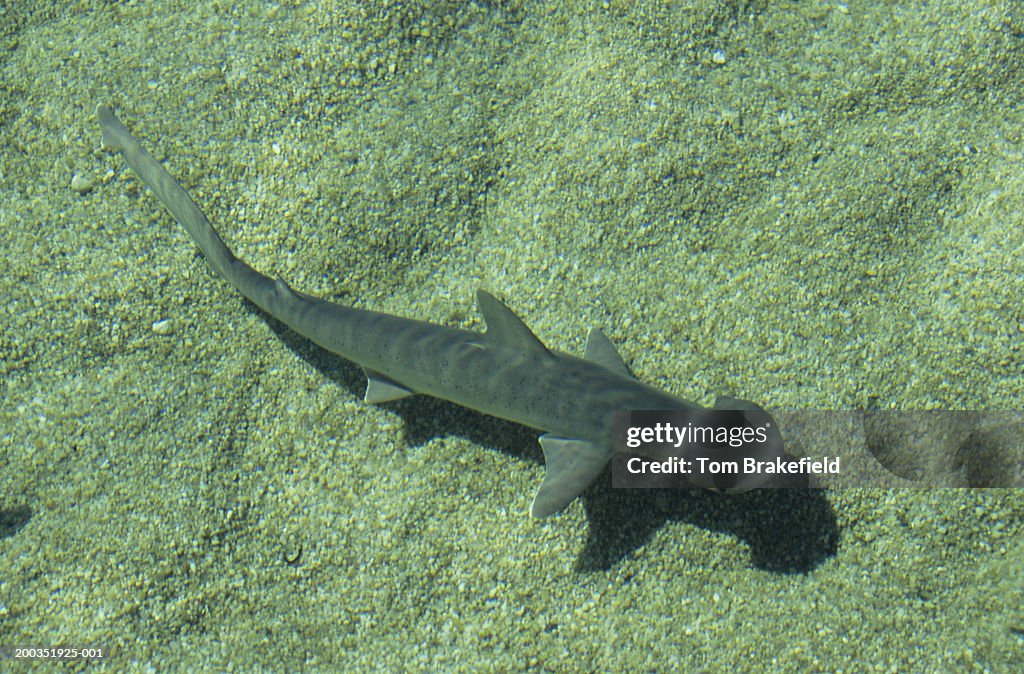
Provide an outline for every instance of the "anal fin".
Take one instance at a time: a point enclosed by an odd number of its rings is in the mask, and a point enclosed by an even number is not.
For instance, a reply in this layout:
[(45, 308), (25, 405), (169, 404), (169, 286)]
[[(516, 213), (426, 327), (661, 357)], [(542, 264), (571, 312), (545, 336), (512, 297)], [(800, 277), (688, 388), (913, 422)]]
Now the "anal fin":
[(415, 394), (415, 392), (394, 381), (375, 371), (365, 368), (364, 371), (368, 379), (364, 400), (369, 403), (378, 403), (401, 399)]

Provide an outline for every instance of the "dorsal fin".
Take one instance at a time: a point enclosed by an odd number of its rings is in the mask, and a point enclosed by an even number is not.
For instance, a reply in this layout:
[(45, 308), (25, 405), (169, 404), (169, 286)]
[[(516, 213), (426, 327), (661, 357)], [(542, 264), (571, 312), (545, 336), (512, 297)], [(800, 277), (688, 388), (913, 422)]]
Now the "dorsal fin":
[(587, 343), (585, 348), (584, 359), (602, 366), (611, 371), (628, 376), (632, 376), (621, 356), (617, 351), (613, 343), (598, 328), (592, 328), (588, 335)]
[(717, 397), (713, 409), (722, 410), (758, 411), (763, 412), (762, 408), (753, 402), (728, 396), (721, 395)]
[(520, 350), (524, 353), (549, 353), (547, 349), (542, 343), (532, 332), (527, 325), (504, 304), (486, 291), (479, 289), (477, 293), (478, 304), (486, 324), (485, 338), (488, 342), (507, 348), (515, 348)]

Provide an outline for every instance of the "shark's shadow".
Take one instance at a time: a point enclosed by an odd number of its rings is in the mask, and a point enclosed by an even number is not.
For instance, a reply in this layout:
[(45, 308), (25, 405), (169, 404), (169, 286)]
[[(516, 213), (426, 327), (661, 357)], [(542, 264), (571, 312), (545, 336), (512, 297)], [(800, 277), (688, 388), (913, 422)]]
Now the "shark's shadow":
[(767, 488), (726, 495), (695, 488), (634, 490), (612, 488), (608, 470), (584, 495), (584, 503), (590, 523), (590, 536), (577, 565), (578, 570), (589, 571), (607, 569), (649, 540), (655, 531), (670, 521), (686, 522), (707, 530), (728, 533), (744, 541), (749, 546), (752, 566), (767, 571), (786, 574), (810, 572), (837, 552), (839, 531), (834, 511), (820, 488)]
[[(643, 545), (668, 521), (688, 522), (704, 529), (729, 533), (749, 544), (753, 566), (776, 573), (807, 573), (835, 554), (840, 536), (834, 512), (820, 489), (764, 489), (726, 496), (697, 489), (644, 490), (612, 489), (609, 470), (603, 476), (582, 495), (590, 526), (589, 537), (576, 569), (583, 572), (609, 569)], [(544, 462), (537, 431), (426, 396), (414, 396), (383, 405), (403, 418), (407, 440), (415, 446), (436, 437), (454, 435), (540, 465)], [(367, 383), (361, 368), (305, 339), (271, 317), (265, 317), (273, 330), (295, 354), (361, 399)], [(253, 304), (250, 309), (262, 314)]]

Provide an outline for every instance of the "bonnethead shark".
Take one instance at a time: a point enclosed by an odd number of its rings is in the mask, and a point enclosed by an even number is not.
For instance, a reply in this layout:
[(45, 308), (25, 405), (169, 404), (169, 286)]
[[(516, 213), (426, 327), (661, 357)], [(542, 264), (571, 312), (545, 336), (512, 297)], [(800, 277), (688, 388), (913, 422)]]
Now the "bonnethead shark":
[[(477, 290), (477, 301), (487, 329), (480, 333), (333, 303), (292, 289), (284, 280), (264, 275), (234, 255), (190, 196), (129, 131), (107, 105), (96, 108), (104, 148), (121, 153), (129, 165), (197, 244), (211, 268), (263, 311), (325, 349), (361, 366), (368, 378), (365, 400), (373, 404), (417, 394), (429, 395), (484, 413), (544, 431), (539, 439), (545, 457), (545, 475), (529, 510), (533, 517), (544, 517), (561, 511), (595, 481), (617, 450), (612, 440), (615, 417), (631, 410), (700, 411), (702, 407), (634, 379), (612, 342), (598, 329), (590, 330), (583, 359), (547, 348), (519, 317), (503, 303), (485, 290)], [(761, 409), (751, 402), (720, 397), (714, 409)]]

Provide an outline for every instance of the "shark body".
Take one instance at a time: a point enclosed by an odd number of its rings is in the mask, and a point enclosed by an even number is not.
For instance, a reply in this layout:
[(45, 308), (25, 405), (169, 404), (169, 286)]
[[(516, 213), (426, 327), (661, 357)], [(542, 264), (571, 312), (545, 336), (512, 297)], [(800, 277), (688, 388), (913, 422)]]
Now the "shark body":
[[(196, 242), (212, 268), (261, 309), (316, 344), (361, 366), (369, 378), (365, 398), (369, 402), (381, 402), (418, 394), (434, 396), (474, 410), (545, 431), (540, 437), (546, 464), (545, 476), (530, 509), (532, 517), (543, 517), (561, 511), (596, 479), (613, 456), (612, 425), (617, 413), (632, 410), (698, 410), (702, 407), (634, 379), (609, 339), (596, 328), (590, 332), (583, 359), (546, 348), (519, 317), (492, 295), (480, 289), (476, 297), (487, 328), (479, 333), (337, 304), (293, 290), (282, 280), (263, 275), (232, 253), (188, 194), (140, 144), (106, 105), (96, 108), (104, 148), (122, 153), (127, 163)], [(730, 400), (725, 407), (745, 407), (753, 404)]]

